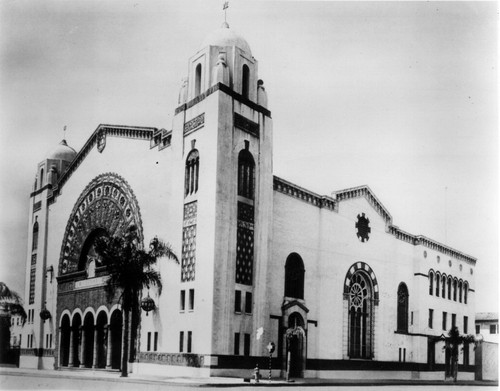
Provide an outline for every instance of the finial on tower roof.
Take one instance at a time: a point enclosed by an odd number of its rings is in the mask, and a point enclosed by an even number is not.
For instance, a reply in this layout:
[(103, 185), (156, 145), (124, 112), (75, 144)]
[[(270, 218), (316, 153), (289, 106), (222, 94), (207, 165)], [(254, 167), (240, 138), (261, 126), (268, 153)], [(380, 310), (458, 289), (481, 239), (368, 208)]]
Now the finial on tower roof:
[[(229, 1), (225, 1), (223, 5), (223, 7), (225, 19), (224, 23), (222, 27), (224, 27), (228, 28), (229, 26), (227, 24), (227, 11), (226, 11), (229, 6)], [(225, 26), (226, 25), (228, 26)]]

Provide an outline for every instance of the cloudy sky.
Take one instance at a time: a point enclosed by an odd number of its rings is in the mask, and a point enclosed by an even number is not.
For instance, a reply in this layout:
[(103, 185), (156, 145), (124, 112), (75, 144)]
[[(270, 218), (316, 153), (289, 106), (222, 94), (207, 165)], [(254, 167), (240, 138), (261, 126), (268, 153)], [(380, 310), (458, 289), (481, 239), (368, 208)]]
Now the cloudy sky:
[[(231, 0), (227, 16), (230, 26), (246, 38), (259, 65), (259, 77), (264, 80), (274, 123), (274, 174), (322, 194), (367, 183), (393, 216), (394, 224), (411, 233), (422, 234), (478, 258), (476, 273), (477, 311), (497, 311), (498, 252), (497, 13), (496, 2), (367, 2), (253, 1)], [(64, 124), (68, 127), (66, 139), (77, 151), (100, 123), (135, 125), (170, 128), (181, 80), (187, 73), (187, 59), (198, 50), (206, 35), (223, 22), (222, 1), (39, 1), (5, 0), (0, 2), (0, 171), (2, 205), (0, 219), (0, 279), (19, 292), (24, 293), (28, 199), (38, 162), (62, 139)]]

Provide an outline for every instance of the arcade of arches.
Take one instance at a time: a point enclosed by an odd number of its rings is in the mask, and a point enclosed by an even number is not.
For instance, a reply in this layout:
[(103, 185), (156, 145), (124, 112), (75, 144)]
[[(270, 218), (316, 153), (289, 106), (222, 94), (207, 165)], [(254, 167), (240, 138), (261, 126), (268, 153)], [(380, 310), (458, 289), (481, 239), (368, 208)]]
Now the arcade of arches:
[(67, 312), (63, 313), (60, 320), (59, 333), (59, 367), (66, 367), (120, 369), (122, 342), (122, 314), (120, 309), (116, 308), (109, 314), (104, 310), (99, 311), (96, 316), (92, 311), (88, 311), (82, 316), (81, 311), (76, 311), (71, 315)]

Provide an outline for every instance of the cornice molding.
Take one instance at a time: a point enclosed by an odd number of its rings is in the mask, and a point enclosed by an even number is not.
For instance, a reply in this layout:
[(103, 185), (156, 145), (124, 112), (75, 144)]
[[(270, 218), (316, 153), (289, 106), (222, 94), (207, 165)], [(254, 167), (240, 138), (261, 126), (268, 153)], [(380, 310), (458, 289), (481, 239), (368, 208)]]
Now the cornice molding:
[(327, 196), (321, 196), (311, 191), (294, 184), (276, 176), (273, 176), (273, 189), (276, 191), (289, 196), (310, 204), (319, 208), (324, 208), (333, 211), (337, 211), (337, 205), (335, 200)]
[(392, 224), (392, 217), (388, 211), (378, 199), (375, 195), (367, 185), (356, 187), (342, 190), (334, 192), (332, 195), (335, 199), (338, 202), (355, 198), (365, 197), (370, 204), (384, 220), (388, 224)]

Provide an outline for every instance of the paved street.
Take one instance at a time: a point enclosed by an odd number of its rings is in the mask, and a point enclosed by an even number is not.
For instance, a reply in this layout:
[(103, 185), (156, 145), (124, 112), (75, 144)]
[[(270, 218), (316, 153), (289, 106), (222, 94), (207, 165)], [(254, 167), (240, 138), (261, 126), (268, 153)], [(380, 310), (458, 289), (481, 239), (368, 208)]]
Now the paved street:
[(331, 380), (307, 379), (288, 384), (278, 380), (274, 380), (270, 383), (265, 380), (258, 384), (243, 383), (242, 379), (230, 378), (212, 378), (208, 379), (184, 378), (169, 378), (131, 374), (129, 378), (120, 378), (118, 373), (112, 373), (101, 371), (62, 371), (46, 370), (42, 371), (11, 368), (0, 368), (0, 390), (117, 390), (121, 391), (134, 390), (187, 390), (203, 388), (208, 388), (216, 390), (238, 389), (253, 390), (260, 390), (264, 387), (270, 387), (274, 390), (326, 390), (347, 389), (351, 391), (366, 391), (367, 387), (376, 387), (376, 390), (400, 390), (409, 389), (417, 391), (423, 389), (427, 390), (438, 387), (440, 391), (456, 390), (458, 386), (460, 391), (497, 389), (497, 385), (487, 382), (464, 382), (453, 384), (441, 382), (373, 381), (359, 381), (355, 383), (351, 380)]

